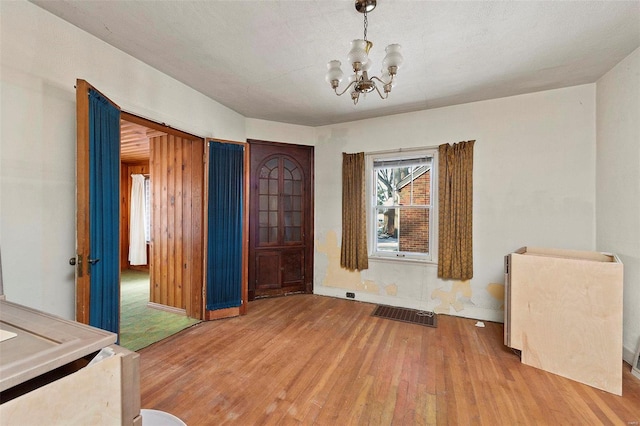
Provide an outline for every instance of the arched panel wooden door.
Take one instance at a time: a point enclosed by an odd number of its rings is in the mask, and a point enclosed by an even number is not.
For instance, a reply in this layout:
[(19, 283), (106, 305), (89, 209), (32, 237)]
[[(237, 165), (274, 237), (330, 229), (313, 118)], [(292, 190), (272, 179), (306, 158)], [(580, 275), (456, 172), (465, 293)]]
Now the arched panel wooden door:
[(249, 300), (259, 297), (276, 296), (295, 293), (311, 293), (313, 288), (313, 147), (249, 140), (251, 147), (250, 239), (249, 280)]

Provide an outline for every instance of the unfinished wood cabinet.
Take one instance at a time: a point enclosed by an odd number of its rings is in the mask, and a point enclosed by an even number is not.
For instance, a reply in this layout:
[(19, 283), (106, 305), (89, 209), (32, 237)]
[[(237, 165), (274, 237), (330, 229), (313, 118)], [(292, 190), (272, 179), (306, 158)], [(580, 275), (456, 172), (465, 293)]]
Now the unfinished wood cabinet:
[(505, 256), (505, 345), (521, 351), (521, 361), (525, 364), (545, 370), (618, 395), (622, 395), (622, 339), (623, 265), (615, 255), (595, 252), (525, 247)]
[[(139, 354), (113, 344), (116, 340), (115, 334), (61, 318), (6, 301), (0, 301), (0, 329), (7, 338), (0, 342), (0, 417), (3, 425), (48, 424), (83, 425), (137, 425), (141, 424), (140, 405)], [(98, 362), (90, 363), (94, 355), (106, 348), (107, 356)]]

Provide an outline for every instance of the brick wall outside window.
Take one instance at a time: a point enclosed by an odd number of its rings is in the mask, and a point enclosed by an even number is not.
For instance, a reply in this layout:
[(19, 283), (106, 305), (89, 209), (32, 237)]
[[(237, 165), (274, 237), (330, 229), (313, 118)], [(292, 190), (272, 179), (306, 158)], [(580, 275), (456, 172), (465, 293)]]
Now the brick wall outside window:
[[(429, 226), (428, 217), (429, 211), (421, 208), (400, 210), (400, 216), (399, 221), (400, 225), (399, 246), (399, 251), (406, 252), (428, 252), (429, 248)], [(414, 180), (413, 185), (413, 205), (429, 204), (431, 195), (429, 192), (430, 188), (431, 170), (429, 170)], [(407, 184), (399, 190), (399, 201), (401, 205), (410, 205), (411, 189), (411, 185)]]

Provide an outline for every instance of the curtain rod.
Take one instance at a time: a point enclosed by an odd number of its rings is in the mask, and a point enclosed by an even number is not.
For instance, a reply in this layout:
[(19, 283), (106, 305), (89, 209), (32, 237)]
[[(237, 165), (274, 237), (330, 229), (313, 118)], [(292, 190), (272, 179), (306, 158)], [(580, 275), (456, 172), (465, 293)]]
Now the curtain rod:
[(439, 146), (431, 146), (429, 147), (422, 147), (406, 148), (402, 148), (390, 150), (374, 151), (369, 152), (365, 152), (365, 155), (379, 155), (383, 154), (402, 153), (409, 153), (417, 151), (430, 150), (437, 150)]
[[(408, 153), (416, 151), (427, 150), (439, 150), (439, 145), (435, 146), (418, 147), (406, 148), (402, 148), (391, 150), (374, 151), (370, 152), (365, 152), (365, 155), (375, 155), (395, 153), (402, 153), (406, 152)], [(461, 141), (456, 143), (469, 142), (473, 140), (467, 141)]]

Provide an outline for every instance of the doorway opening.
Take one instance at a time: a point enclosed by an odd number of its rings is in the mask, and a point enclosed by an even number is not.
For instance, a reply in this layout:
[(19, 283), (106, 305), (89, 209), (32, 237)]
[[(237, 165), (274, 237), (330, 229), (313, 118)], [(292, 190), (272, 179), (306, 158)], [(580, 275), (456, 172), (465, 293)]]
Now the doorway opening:
[[(127, 183), (131, 172), (121, 165), (121, 120), (141, 126), (146, 129), (135, 129), (142, 139), (133, 138), (123, 150), (125, 164), (148, 163), (151, 198), (150, 241), (143, 244), (144, 252), (148, 252), (149, 286), (149, 301), (147, 305), (198, 320), (222, 318), (225, 310), (205, 311), (205, 301), (209, 295), (204, 284), (210, 278), (205, 269), (211, 262), (205, 262), (208, 192), (204, 190), (208, 183), (205, 172), (208, 168), (205, 152), (205, 139), (190, 133), (122, 111), (120, 107), (84, 80), (78, 78), (76, 86), (77, 137), (76, 186), (77, 190), (76, 239), (76, 321), (120, 334), (120, 271), (131, 266), (144, 267), (147, 261), (132, 266), (121, 247), (126, 238), (119, 233), (120, 225), (129, 223), (120, 216), (129, 212), (120, 204), (128, 202), (129, 191), (121, 189), (123, 178)], [(246, 312), (246, 274), (242, 278), (243, 297), (238, 314)], [(247, 265), (246, 244), (248, 238), (245, 232), (243, 239), (243, 265)], [(142, 151), (145, 155), (141, 158), (135, 158), (135, 152)], [(248, 180), (245, 175), (245, 193), (248, 193)], [(248, 161), (248, 151), (244, 150), (244, 162)], [(244, 222), (248, 223), (245, 213)]]
[[(163, 213), (156, 214), (152, 213), (153, 204), (152, 199), (154, 178), (162, 182), (163, 176), (157, 176), (158, 168), (151, 165), (152, 152), (150, 148), (152, 141), (162, 142), (167, 139), (168, 133), (121, 118), (121, 164), (120, 191), (121, 195), (120, 218), (120, 261), (121, 269), (120, 292), (120, 345), (134, 351), (138, 350), (200, 322), (200, 318), (189, 318), (182, 302), (175, 303), (171, 306), (151, 301), (151, 290), (150, 265), (157, 264), (163, 260), (153, 258), (159, 254), (150, 246), (153, 226), (161, 226), (162, 216), (168, 210), (159, 196), (155, 207)], [(173, 220), (179, 222), (184, 220), (179, 213)], [(167, 151), (163, 151), (162, 157), (172, 155)], [(136, 179), (138, 187), (142, 182), (142, 187), (134, 188)], [(154, 217), (159, 223), (154, 224)], [(143, 227), (145, 231), (139, 236)], [(139, 235), (137, 239), (131, 235)]]

